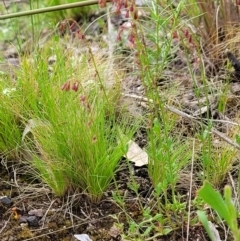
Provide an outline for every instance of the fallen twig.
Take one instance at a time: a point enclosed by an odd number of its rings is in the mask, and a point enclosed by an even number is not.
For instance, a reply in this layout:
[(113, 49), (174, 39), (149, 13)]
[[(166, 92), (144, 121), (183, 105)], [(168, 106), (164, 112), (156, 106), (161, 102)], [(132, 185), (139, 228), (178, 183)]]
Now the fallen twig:
[[(39, 14), (43, 13), (56, 11), (68, 9), (87, 6), (94, 5), (98, 4), (100, 2), (97, 0), (87, 0), (89, 1), (84, 1), (73, 3), (65, 4), (54, 6), (39, 9), (35, 9), (21, 12), (8, 14), (0, 16), (0, 20), (1, 20), (20, 17), (32, 15)], [(106, 2), (110, 2), (110, 0), (106, 0)]]
[[(240, 150), (240, 145), (222, 133), (213, 128), (212, 127), (211, 132), (217, 136), (222, 139), (229, 144), (233, 146), (239, 150)], [(164, 107), (173, 113), (174, 113), (185, 118), (191, 119), (195, 121), (196, 122), (200, 123), (200, 121), (195, 117), (188, 114), (173, 107), (168, 105), (164, 105), (166, 106)], [(123, 94), (123, 96), (124, 96), (137, 99), (141, 101), (153, 103), (153, 100), (149, 99), (145, 97), (129, 94)], [(233, 122), (232, 123), (237, 126), (238, 126), (238, 124)], [(231, 122), (229, 122), (230, 123), (231, 125)]]

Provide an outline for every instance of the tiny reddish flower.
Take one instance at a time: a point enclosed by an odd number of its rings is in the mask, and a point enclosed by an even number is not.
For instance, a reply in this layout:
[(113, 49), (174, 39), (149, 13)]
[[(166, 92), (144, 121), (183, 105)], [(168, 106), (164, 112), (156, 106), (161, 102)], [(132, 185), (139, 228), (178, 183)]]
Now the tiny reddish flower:
[(117, 41), (121, 41), (121, 32), (119, 31), (117, 35)]
[(99, 0), (99, 3), (98, 1), (100, 8), (102, 8), (106, 7), (106, 0)]
[(79, 39), (84, 40), (85, 39), (85, 35), (78, 30), (76, 34), (78, 38)]
[(189, 36), (189, 31), (186, 29), (184, 32), (185, 37), (188, 38)]
[(175, 29), (172, 34), (172, 38), (174, 39), (178, 39), (178, 33)]
[(191, 45), (193, 43), (191, 34), (188, 39), (188, 41)]
[(125, 27), (121, 26), (118, 31), (117, 37), (117, 41), (121, 41), (121, 35), (124, 30), (124, 28)]
[(75, 81), (72, 86), (72, 90), (76, 92), (78, 91), (79, 86), (79, 82), (77, 81)]
[(60, 22), (59, 26), (59, 30), (61, 33), (65, 31), (66, 29), (66, 25), (65, 21), (61, 21), (63, 22)]
[(75, 22), (73, 22), (70, 26), (70, 30), (73, 30), (75, 26)]
[(119, 15), (120, 14), (121, 6), (117, 5), (116, 9), (115, 10), (115, 15)]
[(129, 10), (127, 10), (125, 16), (127, 18), (129, 18)]
[(68, 80), (67, 82), (62, 85), (61, 90), (68, 91), (70, 90), (70, 81)]
[(130, 42), (134, 43), (135, 41), (134, 35), (132, 33), (128, 36), (130, 37), (128, 38)]
[(84, 40), (85, 40), (85, 35), (84, 34), (80, 34), (79, 37), (79, 39)]
[(135, 45), (135, 38), (133, 34), (131, 33), (128, 37), (128, 39), (130, 43), (130, 47), (132, 47), (132, 49)]
[(86, 100), (87, 99), (85, 95), (81, 95), (83, 96), (80, 96), (80, 100), (81, 102), (85, 102)]
[(87, 100), (87, 97), (85, 95), (81, 95), (83, 96), (80, 96), (80, 101), (83, 106), (84, 107), (90, 112), (91, 111), (91, 107)]
[(132, 12), (134, 11), (134, 7), (133, 3), (132, 3), (129, 9), (131, 13)]

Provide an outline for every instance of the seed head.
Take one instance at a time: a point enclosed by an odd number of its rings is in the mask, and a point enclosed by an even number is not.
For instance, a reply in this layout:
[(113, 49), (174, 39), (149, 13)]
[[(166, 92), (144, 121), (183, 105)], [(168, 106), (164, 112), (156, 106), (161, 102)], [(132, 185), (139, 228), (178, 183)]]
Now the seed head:
[(62, 85), (61, 90), (68, 91), (70, 90), (70, 81), (69, 80)]
[(79, 86), (79, 82), (77, 81), (75, 81), (72, 86), (72, 90), (76, 92), (78, 91)]
[(106, 0), (99, 0), (99, 3), (98, 1), (100, 8), (102, 8), (106, 7)]

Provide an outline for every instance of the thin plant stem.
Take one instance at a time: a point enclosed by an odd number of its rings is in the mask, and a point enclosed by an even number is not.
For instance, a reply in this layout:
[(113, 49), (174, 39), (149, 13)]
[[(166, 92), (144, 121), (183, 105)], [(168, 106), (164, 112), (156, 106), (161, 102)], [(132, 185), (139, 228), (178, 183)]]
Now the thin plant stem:
[[(31, 22), (32, 36), (33, 43), (35, 43), (35, 31), (34, 22), (33, 15), (31, 15)], [(33, 10), (33, 7), (32, 0), (30, 0), (30, 9)]]
[(188, 213), (187, 228), (187, 235), (186, 240), (188, 241), (189, 239), (189, 235), (190, 223), (190, 219), (191, 203), (192, 190), (193, 180), (193, 171), (194, 165), (195, 149), (195, 139), (193, 139), (192, 157), (191, 165), (190, 180), (189, 198), (188, 209)]
[[(94, 5), (98, 4), (98, 0), (87, 0), (89, 1), (78, 2), (76, 3), (64, 4), (56, 6), (48, 7), (39, 9), (35, 9), (21, 12), (17, 13), (8, 14), (0, 16), (0, 20), (1, 20), (20, 17), (32, 15), (39, 14), (43, 13), (56, 11), (68, 9), (87, 6)], [(110, 2), (110, 0), (106, 0), (106, 2)]]

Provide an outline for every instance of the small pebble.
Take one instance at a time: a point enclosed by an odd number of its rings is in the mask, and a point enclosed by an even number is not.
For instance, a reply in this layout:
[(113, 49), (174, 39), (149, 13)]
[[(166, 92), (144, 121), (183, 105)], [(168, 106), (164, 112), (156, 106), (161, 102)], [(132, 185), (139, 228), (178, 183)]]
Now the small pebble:
[(12, 203), (12, 202), (11, 198), (7, 197), (8, 196), (4, 196), (0, 198), (0, 202), (4, 205), (11, 205)]
[(19, 224), (26, 223), (27, 223), (27, 218), (29, 217), (25, 216), (20, 216), (19, 221), (18, 219)]
[(30, 216), (26, 218), (27, 221), (29, 226), (36, 227), (40, 226), (39, 225), (39, 218), (35, 216)]

